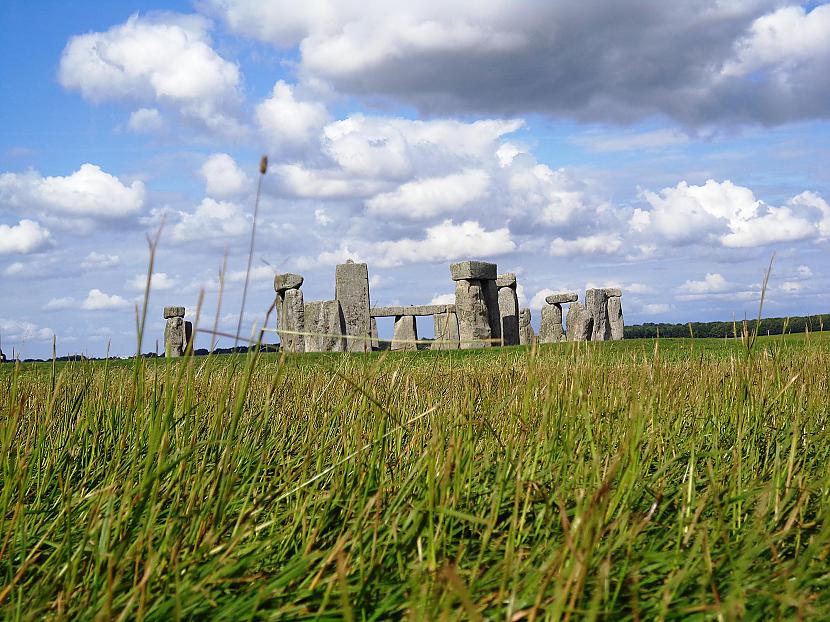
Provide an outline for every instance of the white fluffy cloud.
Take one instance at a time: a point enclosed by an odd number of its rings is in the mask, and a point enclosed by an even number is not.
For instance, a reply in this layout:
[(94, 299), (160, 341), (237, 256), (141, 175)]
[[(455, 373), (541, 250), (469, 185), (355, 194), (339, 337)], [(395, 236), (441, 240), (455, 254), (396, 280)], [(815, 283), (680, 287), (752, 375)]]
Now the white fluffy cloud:
[(250, 181), (247, 175), (239, 167), (235, 161), (230, 155), (223, 153), (216, 153), (206, 159), (199, 171), (206, 184), (206, 192), (210, 195), (217, 198), (225, 198), (237, 195), (248, 187)]
[(51, 239), (49, 231), (36, 222), (28, 219), (23, 219), (15, 226), (0, 225), (0, 254), (8, 254), (17, 253), (24, 254), (34, 252), (41, 249), (50, 243)]
[(39, 327), (31, 322), (5, 319), (0, 319), (0, 332), (2, 332), (4, 343), (17, 344), (21, 344), (33, 341), (47, 341), (52, 339), (54, 332), (49, 327)]
[(179, 242), (234, 237), (250, 232), (250, 222), (240, 206), (236, 203), (225, 201), (217, 201), (211, 198), (205, 198), (193, 213), (179, 212), (180, 220), (173, 226), (171, 234), (173, 240)]
[(74, 307), (77, 303), (72, 297), (58, 297), (56, 298), (52, 298), (43, 306), (43, 310), (52, 311), (70, 309)]
[(119, 256), (91, 251), (81, 263), (81, 267), (89, 269), (104, 269), (113, 267), (119, 264), (120, 260)]
[(145, 186), (140, 180), (127, 184), (123, 183), (118, 178), (103, 171), (99, 166), (87, 163), (82, 165), (79, 170), (67, 176), (51, 176), (43, 177), (35, 171), (20, 173), (4, 173), (0, 175), (0, 204), (5, 204), (19, 211), (37, 211), (43, 214), (60, 217), (110, 220), (134, 215), (142, 210), (145, 199)]
[[(162, 272), (156, 272), (152, 274), (151, 285), (151, 291), (164, 291), (172, 289), (176, 285), (176, 281), (167, 274)], [(147, 274), (137, 274), (126, 284), (132, 289), (138, 291), (144, 291), (147, 279)]]
[(127, 125), (127, 129), (133, 132), (140, 133), (151, 133), (160, 130), (164, 125), (163, 119), (159, 111), (155, 108), (141, 108), (131, 113)]
[(570, 239), (556, 238), (550, 244), (550, 254), (556, 256), (584, 255), (591, 254), (607, 255), (616, 253), (622, 247), (623, 241), (615, 234), (597, 234)]
[[(60, 61), (59, 80), (64, 87), (78, 90), (87, 99), (94, 102), (117, 100), (140, 103), (161, 103), (174, 107), (185, 117), (196, 121), (210, 129), (222, 132), (238, 132), (239, 125), (230, 112), (239, 100), (240, 73), (236, 65), (224, 59), (212, 49), (208, 31), (210, 23), (201, 17), (170, 14), (161, 14), (154, 17), (142, 17), (136, 14), (123, 23), (103, 32), (93, 32), (72, 37), (65, 47)], [(132, 124), (144, 129), (154, 118), (154, 114), (137, 112), (131, 119)]]
[(395, 216), (415, 220), (433, 217), (437, 215), (451, 213), (472, 202), (487, 197), (491, 177), (484, 171), (475, 169), (468, 169), (461, 172), (441, 177), (435, 177), (408, 182), (398, 187), (395, 191), (379, 194), (365, 203), (370, 214), (382, 216)]
[(120, 296), (114, 294), (110, 295), (96, 288), (92, 288), (88, 293), (87, 297), (81, 304), (82, 309), (91, 311), (98, 310), (121, 309), (131, 306), (129, 302)]
[(692, 280), (688, 280), (681, 286), (680, 291), (687, 293), (694, 294), (721, 293), (730, 289), (730, 285), (724, 277), (718, 273), (707, 273), (703, 279), (698, 281)]
[(329, 118), (328, 112), (323, 104), (313, 101), (302, 101), (297, 99), (294, 87), (281, 80), (275, 84), (270, 97), (261, 102), (256, 108), (256, 119), (260, 129), (264, 134), (269, 144), (278, 150), (285, 145), (295, 146), (303, 145), (316, 138)]

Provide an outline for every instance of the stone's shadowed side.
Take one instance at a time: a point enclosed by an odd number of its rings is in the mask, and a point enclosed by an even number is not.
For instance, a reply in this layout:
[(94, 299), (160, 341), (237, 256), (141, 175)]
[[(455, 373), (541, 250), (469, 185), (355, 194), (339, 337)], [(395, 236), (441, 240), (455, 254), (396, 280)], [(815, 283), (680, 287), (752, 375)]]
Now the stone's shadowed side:
[(379, 350), (379, 343), (377, 323), (375, 317), (370, 317), (370, 326), (371, 346), (372, 350)]
[[(496, 280), (496, 284), (506, 283), (498, 287), (498, 306), (501, 330), (502, 344), (506, 346), (517, 345), (520, 343), (519, 327), (519, 315), (518, 300), (516, 292), (516, 284), (515, 275), (502, 275)], [(512, 280), (508, 278), (503, 277), (512, 277)]]

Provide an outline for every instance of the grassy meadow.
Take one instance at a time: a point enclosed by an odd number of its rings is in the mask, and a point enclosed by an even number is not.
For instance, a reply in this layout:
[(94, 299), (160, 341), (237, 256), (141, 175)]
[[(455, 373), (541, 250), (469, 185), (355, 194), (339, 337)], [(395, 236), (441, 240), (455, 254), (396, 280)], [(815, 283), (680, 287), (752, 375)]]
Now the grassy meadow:
[(181, 359), (5, 365), (0, 370), (0, 618), (7, 620), (621, 620), (723, 620), (830, 619), (830, 332), (758, 339), (751, 351), (739, 340), (667, 339), (481, 350), (355, 355), (246, 355)]

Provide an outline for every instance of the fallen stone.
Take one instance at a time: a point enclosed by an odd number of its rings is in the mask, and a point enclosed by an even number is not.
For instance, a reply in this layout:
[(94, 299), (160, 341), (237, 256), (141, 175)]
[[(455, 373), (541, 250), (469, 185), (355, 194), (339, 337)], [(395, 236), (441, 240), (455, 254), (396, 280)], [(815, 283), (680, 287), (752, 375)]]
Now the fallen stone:
[(484, 290), (482, 281), (462, 279), (456, 281), (456, 313), (458, 321), (460, 344), (460, 349), (469, 349), (487, 347), (491, 345), (490, 340), (492, 336)]
[(573, 302), (569, 307), (567, 318), (567, 340), (576, 342), (587, 341), (591, 338), (592, 324), (592, 319), (587, 310), (578, 302)]
[(535, 337), (531, 322), (531, 313), (530, 309), (521, 309), (519, 315), (519, 341), (521, 345), (531, 345)]
[(610, 326), (608, 321), (607, 304), (608, 297), (603, 289), (587, 289), (585, 296), (585, 307), (592, 320), (592, 324), (591, 341), (603, 341), (610, 339)]
[(610, 336), (611, 340), (620, 340), (624, 339), (624, 320), (620, 296), (613, 296), (608, 298), (607, 307), (610, 329)]
[(304, 303), (304, 319), (307, 333), (313, 333), (304, 337), (305, 352), (346, 352), (345, 323), (341, 307), (338, 300), (329, 301), (313, 301)]
[(168, 306), (164, 308), (163, 313), (165, 319), (169, 319), (175, 317), (185, 317), (185, 307), (181, 306)]
[(350, 260), (346, 264), (336, 265), (335, 280), (335, 297), (340, 303), (346, 327), (345, 334), (355, 338), (347, 340), (347, 350), (353, 352), (365, 352), (371, 350), (370, 331), (370, 317), (369, 313), (370, 305), (368, 271), (367, 263), (355, 263)]
[(557, 293), (547, 296), (545, 300), (549, 304), (558, 304), (576, 302), (578, 299), (578, 294), (574, 292), (565, 292), (561, 293)]
[(290, 273), (283, 274), (277, 274), (274, 279), (274, 288), (277, 293), (281, 293), (287, 290), (300, 288), (304, 281), (304, 279), (301, 275)]
[(404, 306), (399, 306), (377, 307), (370, 309), (370, 317), (376, 318), (379, 317), (395, 317), (404, 315), (419, 316), (428, 316), (448, 312), (455, 312), (455, 305), (450, 304), (446, 305), (426, 305)]
[(496, 264), (479, 261), (465, 261), (456, 263), (450, 265), (451, 278), (455, 281), (464, 280), (495, 280), (497, 277), (497, 268)]
[(515, 273), (505, 273), (497, 276), (496, 280), (496, 284), (499, 288), (506, 287), (510, 287), (515, 288), (517, 284), (517, 281)]
[(541, 320), (539, 340), (542, 344), (556, 343), (563, 341), (564, 335), (562, 324), (562, 307), (558, 304), (548, 304), (541, 309)]
[[(498, 307), (500, 318), (502, 344), (506, 346), (520, 345), (519, 315), (518, 300), (515, 288), (509, 285), (498, 287)], [(515, 286), (515, 278), (513, 282)]]
[(435, 340), (431, 345), (431, 349), (436, 350), (450, 350), (459, 349), (459, 328), (457, 316), (455, 312), (437, 314), (433, 315)]
[(280, 296), (279, 334), (282, 351), (298, 353), (304, 352), (304, 335), (298, 334), (305, 330), (303, 292), (299, 289), (283, 290)]
[(417, 326), (415, 316), (403, 315), (395, 318), (393, 337), (390, 349), (394, 351), (417, 351), (417, 344), (414, 342), (418, 339), (417, 334)]
[(377, 323), (375, 318), (371, 316), (370, 321), (370, 326), (371, 346), (372, 350), (379, 350), (379, 341)]
[(167, 321), (164, 332), (165, 346), (165, 356), (168, 358), (174, 358), (182, 356), (185, 351), (185, 323), (183, 317), (177, 316), (172, 316)]

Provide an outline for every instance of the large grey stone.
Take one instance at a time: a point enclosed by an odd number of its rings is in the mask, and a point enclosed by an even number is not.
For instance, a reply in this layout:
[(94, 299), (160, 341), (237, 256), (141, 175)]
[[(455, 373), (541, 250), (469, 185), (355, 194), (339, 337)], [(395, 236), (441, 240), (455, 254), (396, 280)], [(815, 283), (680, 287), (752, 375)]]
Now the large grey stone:
[(440, 350), (459, 349), (459, 328), (457, 316), (455, 312), (437, 314), (433, 315), (435, 340), (430, 347), (434, 350)]
[(464, 280), (495, 280), (497, 277), (497, 265), (492, 263), (477, 261), (465, 261), (456, 263), (450, 265), (451, 278), (455, 281)]
[(610, 298), (611, 297), (621, 297), (622, 295), (621, 289), (617, 288), (605, 288), (604, 291), (606, 296)]
[(417, 326), (415, 316), (403, 315), (395, 318), (393, 337), (391, 344), (391, 350), (396, 351), (417, 351), (417, 344), (414, 342), (418, 339), (417, 334)]
[(498, 305), (500, 320), (502, 342), (504, 346), (519, 345), (520, 341), (519, 324), (519, 312), (517, 295), (514, 287), (508, 286), (498, 287)]
[(607, 307), (610, 329), (610, 338), (613, 340), (620, 340), (624, 339), (624, 320), (620, 296), (613, 296), (608, 298)]
[(521, 345), (531, 345), (535, 337), (531, 322), (531, 309), (521, 309), (519, 315), (519, 340)]
[(299, 289), (283, 290), (279, 297), (280, 301), (279, 333), (281, 345), (281, 349), (287, 352), (304, 352), (304, 336), (296, 333), (302, 333), (305, 329), (303, 292)]
[(377, 322), (375, 318), (371, 316), (370, 321), (370, 326), (371, 346), (372, 350), (379, 350), (379, 338), (378, 333)]
[(564, 334), (562, 324), (562, 307), (558, 304), (548, 304), (541, 309), (540, 342), (544, 344), (553, 343), (557, 343), (564, 340)]
[(455, 305), (450, 304), (446, 305), (425, 305), (403, 306), (397, 306), (377, 307), (370, 309), (370, 316), (374, 318), (379, 317), (395, 317), (404, 315), (419, 316), (428, 316), (448, 312), (455, 312)]
[(484, 297), (487, 308), (488, 316), (488, 320), (491, 330), (492, 345), (501, 345), (502, 334), (501, 323), (501, 319), (499, 307), (499, 290), (495, 280), (482, 280), (481, 282), (484, 293)]
[(304, 319), (307, 333), (314, 333), (305, 337), (304, 344), (306, 352), (344, 352), (346, 348), (344, 317), (338, 299), (328, 301), (314, 301), (306, 302), (304, 306)]
[(301, 275), (290, 273), (283, 274), (276, 274), (274, 281), (274, 288), (277, 293), (281, 293), (287, 290), (300, 288), (303, 283), (304, 279)]
[(336, 265), (335, 282), (335, 297), (340, 303), (345, 321), (346, 335), (355, 338), (347, 340), (347, 350), (353, 352), (363, 352), (371, 350), (370, 332), (370, 317), (369, 313), (370, 305), (368, 271), (367, 263), (355, 263), (350, 260), (346, 264)]
[(456, 312), (458, 320), (460, 344), (460, 349), (467, 349), (487, 347), (491, 345), (490, 340), (492, 336), (483, 284), (481, 280), (472, 280), (462, 279), (456, 281)]
[(558, 304), (574, 302), (578, 301), (578, 294), (574, 292), (564, 292), (560, 293), (556, 293), (548, 296), (545, 299), (548, 304)]
[(186, 329), (183, 317), (173, 316), (167, 319), (164, 333), (165, 345), (165, 356), (169, 358), (179, 357), (184, 354), (186, 345)]
[[(192, 342), (193, 338), (193, 324), (189, 321), (185, 321), (185, 332), (184, 347), (185, 352)], [(194, 349), (191, 347), (191, 351)]]
[(610, 326), (608, 321), (607, 304), (608, 297), (603, 289), (587, 289), (585, 297), (585, 307), (592, 320), (592, 329), (590, 341), (603, 341), (610, 339)]
[(574, 302), (570, 304), (567, 316), (567, 341), (587, 341), (591, 338), (592, 323), (592, 319), (589, 313), (579, 302)]
[(510, 287), (515, 288), (517, 285), (517, 279), (515, 273), (505, 273), (497, 276), (496, 280), (496, 284), (499, 288), (506, 287)]
[(181, 306), (165, 306), (163, 312), (165, 319), (169, 319), (175, 317), (185, 317), (185, 307)]

